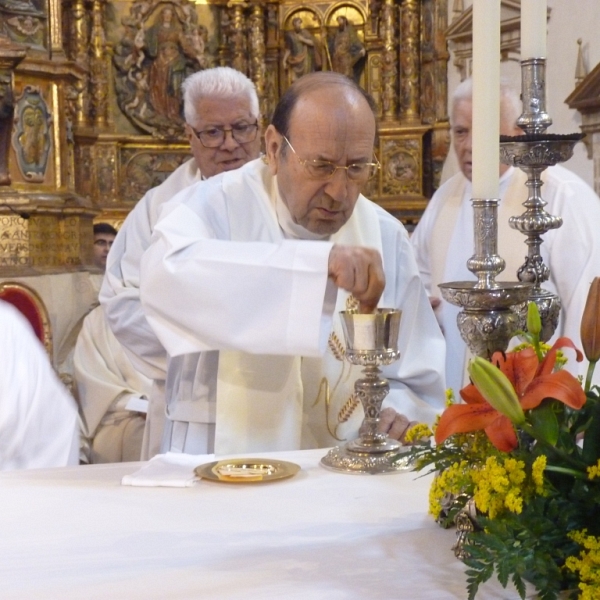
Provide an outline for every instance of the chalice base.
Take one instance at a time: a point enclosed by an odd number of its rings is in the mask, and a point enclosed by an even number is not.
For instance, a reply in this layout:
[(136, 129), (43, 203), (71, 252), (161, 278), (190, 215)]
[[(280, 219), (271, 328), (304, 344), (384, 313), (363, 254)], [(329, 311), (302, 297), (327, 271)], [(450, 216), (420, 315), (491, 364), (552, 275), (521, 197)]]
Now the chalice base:
[(329, 470), (351, 474), (369, 474), (374, 475), (400, 472), (413, 469), (410, 459), (409, 448), (401, 446), (397, 441), (387, 437), (382, 443), (368, 447), (360, 438), (343, 446), (337, 446), (331, 449), (321, 460), (321, 465)]

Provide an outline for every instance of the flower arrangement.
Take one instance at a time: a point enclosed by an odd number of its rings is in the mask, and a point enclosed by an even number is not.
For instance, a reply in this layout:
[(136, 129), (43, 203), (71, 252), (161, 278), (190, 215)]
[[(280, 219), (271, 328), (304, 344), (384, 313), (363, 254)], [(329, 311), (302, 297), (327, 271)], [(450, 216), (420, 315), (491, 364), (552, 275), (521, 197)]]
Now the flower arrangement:
[(468, 598), (474, 600), (480, 585), (495, 574), (504, 587), (511, 580), (521, 597), (525, 599), (527, 580), (535, 586), (541, 599), (550, 600), (564, 593), (569, 598), (600, 599), (600, 387), (592, 385), (592, 375), (600, 354), (600, 278), (596, 278), (590, 289), (581, 326), (582, 345), (590, 366), (584, 383), (562, 368), (566, 362), (561, 348), (574, 348), (579, 362), (584, 357), (568, 338), (561, 338), (551, 347), (539, 342), (540, 318), (535, 304), (529, 304), (525, 343), (506, 353), (495, 353), (489, 361), (477, 357), (468, 365), (472, 383), (459, 391), (464, 403), (456, 403), (452, 392), (448, 391), (448, 406), (432, 430), (423, 425), (416, 426), (408, 434), (416, 469), (436, 472), (430, 491), (430, 511), (442, 526), (451, 526), (458, 514), (465, 514), (465, 506), (476, 509), (475, 527), (464, 533), (461, 557), (467, 566)]

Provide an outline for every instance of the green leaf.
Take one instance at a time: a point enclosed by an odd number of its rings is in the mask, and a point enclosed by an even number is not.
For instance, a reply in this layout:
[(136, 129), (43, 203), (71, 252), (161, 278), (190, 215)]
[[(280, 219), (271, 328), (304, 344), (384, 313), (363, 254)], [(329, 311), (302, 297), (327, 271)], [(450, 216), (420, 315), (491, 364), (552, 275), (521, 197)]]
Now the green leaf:
[(559, 424), (553, 406), (552, 402), (545, 401), (537, 408), (529, 412), (529, 419), (536, 438), (543, 439), (554, 447), (558, 441), (559, 433)]
[[(588, 408), (591, 417), (591, 421), (585, 433), (582, 454), (582, 458), (586, 464), (590, 465), (595, 464), (600, 457), (600, 403), (596, 399), (592, 406)], [(591, 402), (589, 396), (587, 402)]]

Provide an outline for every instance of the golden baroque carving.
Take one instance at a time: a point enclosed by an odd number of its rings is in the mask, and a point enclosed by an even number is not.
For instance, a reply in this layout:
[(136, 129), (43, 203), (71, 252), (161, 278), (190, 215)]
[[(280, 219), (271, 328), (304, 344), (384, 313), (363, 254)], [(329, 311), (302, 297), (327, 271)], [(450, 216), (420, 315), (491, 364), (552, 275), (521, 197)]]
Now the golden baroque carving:
[(15, 102), (15, 119), (12, 143), (16, 154), (18, 166), (25, 180), (32, 182), (44, 182), (50, 151), (52, 147), (51, 126), (52, 118), (46, 101), (43, 97), (40, 89), (36, 86), (26, 86), (21, 96)]
[(0, 185), (10, 185), (11, 181), (9, 173), (9, 167), (8, 162), (10, 143), (10, 135), (13, 123), (14, 111), (14, 96), (12, 86), (12, 78), (11, 71), (3, 69), (0, 72)]
[(420, 179), (422, 172), (422, 149), (420, 140), (412, 139), (402, 139), (398, 140), (383, 140), (383, 152), (382, 171), (383, 179), (382, 190), (385, 195), (419, 195), (421, 191)]
[(401, 72), (400, 76), (401, 86), (400, 92), (401, 112), (401, 118), (407, 121), (416, 121), (419, 117), (419, 30), (420, 14), (417, 0), (405, 0), (401, 8), (401, 52), (400, 64)]
[(47, 25), (46, 2), (42, 0), (3, 0), (0, 4), (0, 34), (17, 43), (25, 44), (38, 49), (44, 49), (47, 45)]
[(149, 189), (161, 184), (171, 173), (190, 157), (189, 152), (160, 152), (143, 150), (137, 149), (126, 149), (121, 152), (120, 161), (123, 173), (120, 195), (122, 201), (128, 203), (135, 204)]

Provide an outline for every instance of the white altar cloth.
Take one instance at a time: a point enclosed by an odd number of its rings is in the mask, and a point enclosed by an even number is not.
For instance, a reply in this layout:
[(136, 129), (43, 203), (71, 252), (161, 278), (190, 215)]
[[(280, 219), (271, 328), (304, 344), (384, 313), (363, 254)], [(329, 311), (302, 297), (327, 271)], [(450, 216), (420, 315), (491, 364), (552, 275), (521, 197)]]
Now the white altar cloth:
[[(442, 530), (427, 513), (429, 480), (411, 472), (377, 476), (343, 475), (326, 470), (317, 464), (325, 450), (260, 454), (298, 463), (303, 468), (294, 478), (268, 483), (230, 484), (203, 480), (190, 488), (145, 488), (120, 485), (122, 476), (138, 470), (140, 462), (0, 473), (0, 597), (4, 600), (23, 599), (150, 600), (154, 599), (227, 600), (439, 600), (467, 598), (464, 565), (451, 553), (455, 530)], [(495, 582), (482, 587), (478, 599), (517, 599), (518, 595)]]

